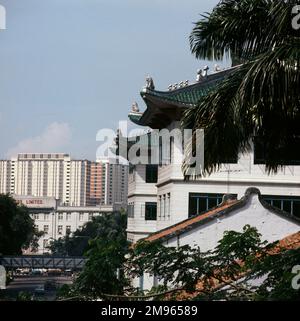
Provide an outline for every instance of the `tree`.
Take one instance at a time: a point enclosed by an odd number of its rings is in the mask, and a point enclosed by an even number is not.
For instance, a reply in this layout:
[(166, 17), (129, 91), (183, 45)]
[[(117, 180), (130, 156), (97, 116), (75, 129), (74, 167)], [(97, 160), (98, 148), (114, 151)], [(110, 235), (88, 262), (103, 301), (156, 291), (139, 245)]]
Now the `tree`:
[(22, 249), (30, 247), (36, 247), (37, 240), (40, 235), (36, 232), (33, 219), (30, 216), (28, 209), (24, 206), (17, 203), (11, 196), (7, 195), (0, 195), (0, 253), (6, 255), (18, 255), (22, 253)]
[(132, 252), (129, 262), (130, 268), (128, 272), (134, 277), (141, 276), (144, 272), (158, 276), (165, 290), (175, 289), (173, 299), (178, 299), (180, 294), (184, 293), (186, 298), (198, 300), (300, 300), (300, 290), (292, 288), (292, 281), (295, 276), (292, 272), (293, 267), (299, 265), (300, 253), (300, 248), (289, 249), (282, 247), (277, 247), (277, 242), (269, 244), (261, 241), (261, 236), (255, 228), (246, 225), (241, 233), (233, 231), (226, 232), (214, 250), (202, 252), (199, 247), (192, 248), (188, 245), (177, 248), (164, 246), (159, 242), (139, 242)]
[[(300, 142), (300, 77), (299, 73), (300, 57), (300, 33), (292, 28), (292, 8), (299, 2), (295, 0), (223, 0), (208, 14), (204, 15), (195, 25), (190, 37), (191, 51), (197, 58), (221, 60), (225, 57), (232, 57), (234, 65), (240, 64), (204, 98), (199, 102), (197, 107), (187, 109), (182, 120), (182, 128), (205, 129), (205, 164), (202, 175), (209, 174), (218, 169), (223, 159), (231, 159), (241, 152), (249, 151), (251, 141), (256, 140), (263, 146), (267, 172), (275, 172), (289, 160), (299, 156)], [(186, 172), (189, 164), (184, 164), (182, 169)]]
[(129, 281), (123, 272), (124, 264), (126, 260), (125, 256), (128, 251), (128, 244), (126, 235), (127, 215), (124, 213), (116, 213), (103, 215), (94, 219), (92, 223), (88, 224), (83, 230), (88, 228), (92, 233), (93, 237), (89, 239), (87, 248), (85, 255), (88, 260), (84, 268), (68, 291), (64, 290), (62, 294), (63, 297), (69, 296), (84, 299), (94, 299), (106, 297), (103, 294), (109, 294), (122, 295), (129, 285)]
[(77, 229), (72, 235), (69, 233), (64, 237), (57, 240), (51, 240), (48, 247), (52, 254), (56, 255), (69, 256), (83, 256), (86, 251), (88, 250), (89, 246), (89, 240), (95, 238), (97, 235), (98, 226), (101, 225), (102, 217), (95, 217), (89, 222), (84, 225), (82, 229)]
[(104, 213), (98, 216), (93, 217), (91, 221), (86, 223), (81, 229), (77, 229), (72, 235), (69, 233), (64, 237), (57, 240), (52, 240), (48, 247), (52, 254), (56, 255), (71, 256), (83, 256), (90, 248), (90, 242), (94, 239), (98, 237), (104, 237), (104, 235), (110, 238), (109, 233), (114, 233), (114, 231), (124, 228), (124, 222), (121, 220), (125, 217), (125, 213), (122, 212), (123, 216), (120, 216), (121, 213), (115, 213), (111, 215)]
[[(169, 299), (220, 300), (291, 300), (300, 299), (300, 290), (292, 288), (292, 281), (295, 276), (292, 269), (299, 264), (300, 254), (300, 247), (290, 248), (279, 247), (277, 242), (269, 244), (261, 240), (261, 236), (255, 228), (246, 225), (242, 232), (227, 231), (214, 249), (204, 252), (198, 247), (191, 247), (187, 245), (179, 247), (166, 247), (159, 242), (146, 242), (142, 240), (130, 247), (126, 239), (126, 215), (116, 213), (101, 217), (99, 224), (99, 234), (89, 242), (89, 248), (86, 254), (88, 260), (84, 269), (75, 280), (72, 286), (65, 286), (59, 293), (59, 299), (92, 300), (98, 299), (111, 300), (144, 300), (154, 298), (164, 300)], [(142, 276), (145, 272), (156, 276), (160, 281), (158, 286), (153, 288), (147, 293), (132, 288), (130, 282), (133, 278)]]

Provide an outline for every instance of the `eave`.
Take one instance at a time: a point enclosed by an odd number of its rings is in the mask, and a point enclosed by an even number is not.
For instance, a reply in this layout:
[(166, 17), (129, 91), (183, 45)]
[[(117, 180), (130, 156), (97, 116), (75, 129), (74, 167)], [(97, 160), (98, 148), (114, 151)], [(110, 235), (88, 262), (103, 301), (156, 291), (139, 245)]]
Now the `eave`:
[(206, 96), (216, 85), (230, 75), (238, 66), (209, 75), (209, 76), (197, 83), (170, 91), (161, 91), (145, 88), (140, 93), (147, 107), (144, 113), (130, 113), (129, 116), (130, 120), (136, 124), (142, 126), (147, 126), (153, 129), (161, 129), (166, 127), (173, 121), (180, 121), (183, 111), (187, 108), (191, 108), (197, 106), (202, 97)]

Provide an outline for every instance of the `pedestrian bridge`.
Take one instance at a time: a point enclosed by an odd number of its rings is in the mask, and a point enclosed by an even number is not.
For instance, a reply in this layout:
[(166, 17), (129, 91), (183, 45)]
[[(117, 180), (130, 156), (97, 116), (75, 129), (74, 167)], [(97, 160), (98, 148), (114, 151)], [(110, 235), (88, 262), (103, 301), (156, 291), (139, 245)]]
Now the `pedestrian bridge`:
[(0, 265), (4, 266), (7, 269), (23, 268), (38, 269), (63, 269), (65, 270), (69, 269), (76, 270), (82, 270), (86, 262), (86, 259), (82, 257), (65, 257), (51, 256), (27, 255), (25, 256), (6, 256), (0, 257)]

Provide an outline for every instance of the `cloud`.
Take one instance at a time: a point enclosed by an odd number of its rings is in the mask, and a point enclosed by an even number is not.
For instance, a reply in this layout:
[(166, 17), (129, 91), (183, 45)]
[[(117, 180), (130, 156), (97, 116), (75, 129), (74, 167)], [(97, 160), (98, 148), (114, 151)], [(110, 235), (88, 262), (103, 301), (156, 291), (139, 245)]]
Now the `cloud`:
[(15, 146), (9, 149), (6, 154), (7, 157), (11, 157), (15, 156), (19, 153), (33, 153), (64, 152), (66, 151), (61, 150), (70, 142), (71, 136), (71, 130), (69, 124), (65, 123), (54, 122), (45, 128), (45, 129), (40, 135), (22, 140)]

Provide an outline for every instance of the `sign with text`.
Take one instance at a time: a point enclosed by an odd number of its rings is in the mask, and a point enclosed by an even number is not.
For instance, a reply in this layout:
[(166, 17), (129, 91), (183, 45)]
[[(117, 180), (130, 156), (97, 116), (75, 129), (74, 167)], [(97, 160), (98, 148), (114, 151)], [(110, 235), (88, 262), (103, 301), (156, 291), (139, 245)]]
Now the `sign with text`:
[(55, 208), (56, 206), (56, 202), (55, 198), (47, 197), (29, 197), (19, 196), (15, 196), (16, 201), (20, 204), (22, 204), (27, 207), (30, 208)]

